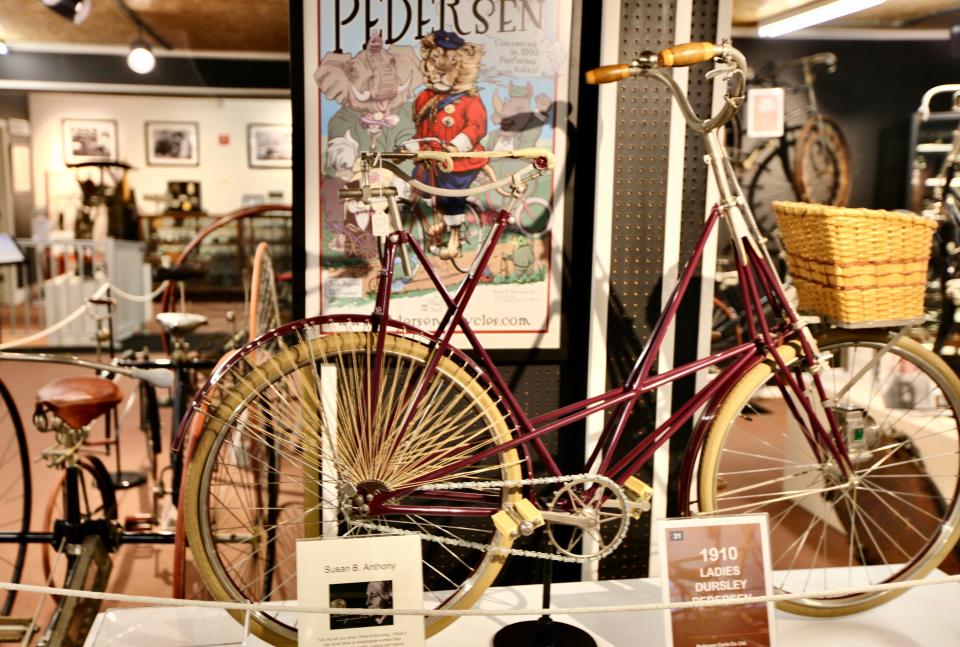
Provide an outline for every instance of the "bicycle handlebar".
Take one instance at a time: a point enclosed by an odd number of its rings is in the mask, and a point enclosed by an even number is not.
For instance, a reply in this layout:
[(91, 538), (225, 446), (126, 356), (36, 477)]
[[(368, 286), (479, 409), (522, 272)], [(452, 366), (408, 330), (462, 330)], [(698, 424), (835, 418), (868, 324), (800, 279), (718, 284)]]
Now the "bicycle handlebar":
[[(421, 182), (412, 177), (388, 160), (421, 159), (420, 152), (375, 153), (361, 153), (361, 160), (374, 167), (382, 166), (411, 186), (422, 193), (438, 196), (453, 197), (468, 197), (511, 186), (518, 188), (525, 187), (529, 180), (556, 166), (556, 158), (550, 150), (536, 148), (527, 148), (509, 151), (483, 151), (463, 153), (451, 153), (452, 157), (498, 159), (506, 158), (521, 159), (530, 159), (531, 163), (518, 171), (487, 184), (461, 189), (445, 189)], [(392, 186), (341, 188), (337, 193), (342, 200), (367, 200), (373, 197), (385, 197), (398, 195), (397, 189)]]
[(81, 359), (76, 357), (59, 356), (40, 353), (20, 353), (0, 352), (0, 360), (72, 365), (104, 372), (125, 375), (148, 383), (159, 388), (168, 388), (172, 386), (174, 381), (174, 374), (171, 370), (162, 368), (146, 369), (119, 366), (114, 364), (104, 364)]
[(835, 73), (837, 64), (837, 57), (835, 53), (831, 52), (822, 52), (788, 61), (787, 61), (776, 66), (776, 69), (785, 69), (789, 67), (823, 65), (827, 68), (828, 73)]
[(923, 96), (918, 111), (922, 120), (926, 121), (930, 116), (930, 110), (929, 106), (930, 102), (934, 96), (947, 92), (960, 93), (960, 84), (946, 84), (936, 86), (926, 91)]
[(361, 152), (361, 159), (375, 166), (378, 159), (393, 160), (434, 161), (439, 162), (442, 170), (446, 172), (452, 172), (454, 161), (458, 159), (473, 159), (477, 158), (494, 159), (508, 158), (515, 159), (531, 159), (540, 170), (553, 169), (556, 165), (556, 159), (551, 150), (540, 148), (526, 148), (517, 150), (501, 151), (483, 151), (451, 152), (426, 150), (416, 151), (376, 152)]
[[(628, 64), (606, 65), (587, 71), (585, 76), (587, 84), (596, 84), (620, 81), (631, 76), (647, 76), (655, 78), (666, 85), (678, 103), (685, 118), (690, 126), (699, 132), (705, 132), (719, 128), (734, 117), (744, 97), (746, 88), (746, 61), (742, 54), (730, 45), (705, 42), (696, 42), (676, 45), (662, 50), (658, 53), (647, 51), (642, 53), (639, 58)], [(712, 59), (725, 64), (727, 68), (718, 68), (707, 73), (707, 78), (719, 73), (728, 73), (734, 80), (733, 86), (719, 112), (704, 120), (695, 113), (685, 93), (670, 76), (656, 68), (689, 66)]]
[(684, 67), (711, 60), (715, 55), (718, 46), (711, 42), (691, 42), (670, 47), (660, 51), (657, 57), (659, 67)]

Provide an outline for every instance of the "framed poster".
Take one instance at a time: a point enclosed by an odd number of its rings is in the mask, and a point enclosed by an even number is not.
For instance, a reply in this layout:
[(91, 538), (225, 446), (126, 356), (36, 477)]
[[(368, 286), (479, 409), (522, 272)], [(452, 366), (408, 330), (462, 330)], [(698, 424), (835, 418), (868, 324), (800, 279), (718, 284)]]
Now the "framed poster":
[[(303, 118), (305, 139), (304, 190), (306, 271), (306, 315), (371, 312), (380, 265), (371, 207), (359, 201), (340, 202), (338, 190), (353, 179), (353, 166), (360, 152), (440, 145), (462, 151), (499, 150), (540, 147), (554, 151), (558, 167), (535, 181), (513, 211), (515, 219), (496, 246), (465, 316), (487, 348), (559, 348), (561, 295), (560, 286), (567, 115), (570, 89), (570, 47), (573, 1), (494, 3), (478, 0), (458, 3), (410, 3), (403, 0), (353, 4), (327, 0), (304, 0)], [(399, 178), (397, 189), (414, 205), (400, 214), (406, 228), (414, 234), (448, 292), (460, 284), (507, 199), (491, 190), (454, 207), (414, 192)], [(445, 311), (443, 299), (433, 286), (425, 269), (415, 261), (409, 275), (398, 270), (392, 285), (390, 315), (422, 330), (435, 331)], [(525, 165), (524, 161), (497, 159), (474, 171), (473, 184), (509, 175)], [(441, 73), (434, 59), (441, 54), (456, 60), (455, 70)], [(441, 188), (453, 179), (433, 176), (430, 181)], [(409, 174), (415, 171), (409, 162), (401, 168)], [(466, 344), (458, 334), (453, 343)]]
[(146, 164), (153, 166), (199, 166), (199, 125), (195, 122), (146, 122), (145, 126), (146, 136)]
[(251, 168), (290, 168), (292, 164), (292, 126), (280, 124), (248, 124), (248, 163)]
[(73, 164), (95, 161), (114, 161), (118, 159), (117, 138), (117, 123), (113, 120), (63, 119), (62, 124), (63, 147), (64, 163)]

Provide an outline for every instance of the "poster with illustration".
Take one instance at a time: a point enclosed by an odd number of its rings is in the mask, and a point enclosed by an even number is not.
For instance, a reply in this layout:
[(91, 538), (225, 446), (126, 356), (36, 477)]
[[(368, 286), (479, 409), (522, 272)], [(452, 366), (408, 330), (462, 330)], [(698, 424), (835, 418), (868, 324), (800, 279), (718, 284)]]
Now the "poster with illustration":
[[(373, 308), (383, 242), (374, 232), (373, 207), (358, 200), (340, 201), (338, 191), (355, 179), (355, 164), (361, 151), (425, 150), (498, 151), (537, 147), (553, 150), (559, 163), (552, 172), (535, 179), (511, 210), (513, 221), (495, 247), (467, 311), (467, 319), (487, 348), (554, 348), (559, 345), (561, 256), (563, 225), (563, 184), (569, 87), (569, 58), (572, 0), (496, 2), (481, 0), (465, 2), (390, 0), (374, 3), (357, 0), (304, 0), (305, 195), (308, 314), (370, 313)], [(402, 225), (424, 251), (429, 262), (450, 294), (461, 284), (500, 211), (511, 199), (492, 189), (466, 199), (432, 197), (417, 191), (397, 176), (393, 181), (400, 195)], [(446, 309), (424, 266), (412, 255), (408, 274), (397, 259), (391, 290), (390, 316), (427, 331), (436, 329)], [(401, 170), (432, 186), (457, 189), (486, 184), (517, 172), (527, 162), (508, 159), (462, 159), (449, 172), (405, 161)]]

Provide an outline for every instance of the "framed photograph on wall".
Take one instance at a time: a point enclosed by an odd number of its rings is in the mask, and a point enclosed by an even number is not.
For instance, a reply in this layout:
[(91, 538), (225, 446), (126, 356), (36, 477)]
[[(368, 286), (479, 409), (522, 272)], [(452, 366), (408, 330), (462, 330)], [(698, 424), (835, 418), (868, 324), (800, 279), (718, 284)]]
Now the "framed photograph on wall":
[(199, 166), (199, 127), (197, 122), (146, 122), (145, 126), (146, 140), (146, 164), (153, 166)]
[(293, 147), (292, 142), (292, 126), (280, 124), (248, 124), (248, 163), (251, 168), (291, 168)]
[(62, 126), (64, 163), (73, 164), (95, 161), (113, 161), (118, 159), (117, 138), (117, 122), (113, 120), (71, 119), (63, 119)]

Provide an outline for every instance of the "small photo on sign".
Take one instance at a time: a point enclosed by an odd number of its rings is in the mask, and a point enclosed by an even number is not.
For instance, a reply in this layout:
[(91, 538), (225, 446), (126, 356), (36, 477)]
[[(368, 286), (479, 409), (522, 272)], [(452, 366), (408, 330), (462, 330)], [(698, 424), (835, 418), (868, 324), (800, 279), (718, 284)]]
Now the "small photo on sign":
[[(376, 580), (329, 584), (329, 591), (330, 608), (355, 609), (393, 609), (393, 580)], [(379, 616), (375, 615), (330, 614), (330, 630), (366, 628), (392, 625), (394, 619), (392, 615)]]

